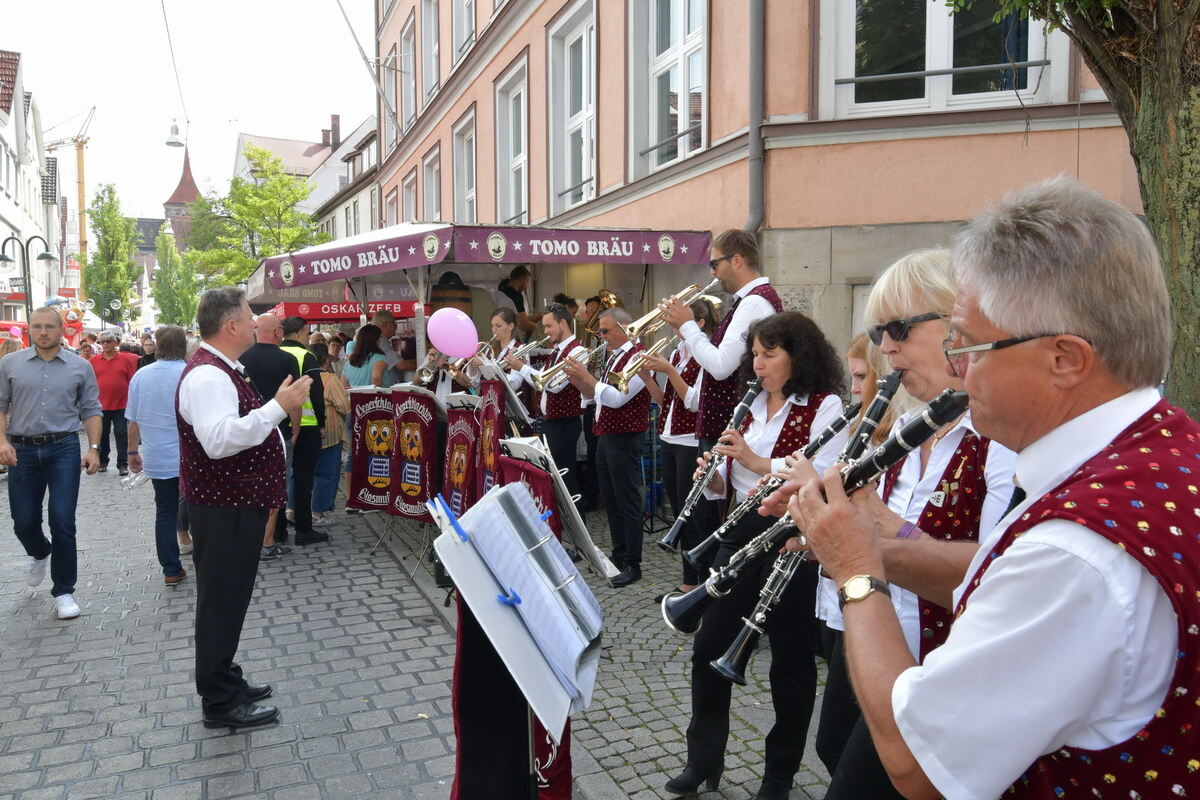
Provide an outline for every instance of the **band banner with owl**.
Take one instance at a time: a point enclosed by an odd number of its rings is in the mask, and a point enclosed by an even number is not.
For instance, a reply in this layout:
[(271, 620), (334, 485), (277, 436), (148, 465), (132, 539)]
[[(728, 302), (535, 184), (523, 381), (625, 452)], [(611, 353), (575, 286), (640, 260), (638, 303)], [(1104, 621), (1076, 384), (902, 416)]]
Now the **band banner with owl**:
[[(477, 416), (477, 409), (469, 407), (456, 407), (448, 401), (446, 447), (442, 483), (442, 493), (454, 514), (458, 517), (473, 505), (477, 498), (478, 481), (476, 477), (481, 426)], [(478, 397), (466, 396), (471, 400), (478, 404)], [(452, 395), (452, 399), (458, 399), (458, 395)]]
[(563, 535), (561, 518), (559, 514), (553, 481), (549, 473), (537, 466), (521, 459), (501, 455), (499, 459), (502, 473), (502, 484), (506, 485), (515, 482), (525, 482), (540, 512), (553, 511), (547, 522), (557, 538), (561, 541)]
[(478, 454), (478, 460), (476, 464), (477, 486), (477, 498), (487, 493), (493, 486), (501, 483), (499, 476), (500, 440), (505, 434), (506, 417), (504, 384), (499, 380), (485, 380), (481, 381), (478, 389), (480, 398), (479, 416), (480, 432)]
[(350, 390), (351, 407), (349, 420), (352, 450), (350, 479), (346, 507), (364, 510), (384, 510), (389, 509), (395, 485), (395, 476), (392, 457), (396, 439), (395, 408), (390, 390), (377, 389), (373, 387), (361, 387)]
[(391, 389), (391, 397), (394, 409), (396, 443), (393, 449), (392, 467), (395, 480), (389, 513), (423, 521), (432, 521), (424, 504), (440, 491), (435, 467), (436, 461), (437, 437), (436, 423), (438, 418), (437, 402), (431, 393), (415, 387)]

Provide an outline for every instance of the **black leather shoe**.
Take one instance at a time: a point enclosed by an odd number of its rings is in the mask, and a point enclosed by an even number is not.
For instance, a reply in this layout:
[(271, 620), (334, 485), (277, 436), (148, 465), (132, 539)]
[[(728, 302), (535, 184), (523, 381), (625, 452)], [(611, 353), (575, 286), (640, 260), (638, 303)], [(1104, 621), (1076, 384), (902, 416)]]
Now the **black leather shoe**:
[(788, 800), (793, 782), (792, 778), (784, 779), (765, 775), (758, 791), (755, 796), (755, 800)]
[(677, 795), (697, 795), (700, 785), (704, 784), (707, 791), (715, 791), (718, 787), (721, 775), (720, 769), (715, 773), (710, 774), (699, 768), (688, 765), (681, 774), (668, 781), (664, 786), (667, 791)]
[(298, 532), (295, 536), (295, 545), (304, 546), (325, 542), (329, 540), (329, 535), (325, 533), (313, 532), (308, 532), (302, 533)]
[(246, 691), (247, 700), (251, 703), (256, 703), (272, 695), (273, 690), (271, 684), (247, 684)]
[(259, 706), (249, 701), (224, 713), (204, 713), (204, 723), (206, 727), (221, 727), (242, 728), (253, 727), (267, 724), (275, 720), (278, 715), (278, 708), (271, 706)]
[(611, 584), (614, 588), (622, 588), (640, 580), (642, 576), (640, 566), (631, 566), (625, 567), (619, 575), (612, 579)]

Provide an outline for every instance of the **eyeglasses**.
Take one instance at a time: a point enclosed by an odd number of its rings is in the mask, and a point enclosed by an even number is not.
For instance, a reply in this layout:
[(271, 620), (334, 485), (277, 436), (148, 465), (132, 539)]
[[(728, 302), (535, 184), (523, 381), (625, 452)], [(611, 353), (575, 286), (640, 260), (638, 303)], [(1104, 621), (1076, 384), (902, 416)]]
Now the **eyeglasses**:
[(895, 342), (903, 342), (908, 336), (912, 327), (921, 322), (945, 318), (945, 315), (934, 312), (930, 312), (910, 317), (893, 320), (881, 325), (874, 326), (868, 329), (868, 335), (872, 343), (878, 346), (882, 344), (884, 332)]
[(1025, 342), (1040, 338), (1063, 335), (1062, 333), (1042, 333), (1010, 338), (972, 345), (952, 347), (955, 336), (951, 335), (942, 341), (942, 348), (948, 363), (956, 377), (964, 377), (962, 367), (970, 354), (1003, 349)]
[(722, 261), (726, 261), (731, 259), (731, 256), (723, 256), (713, 259), (709, 260), (708, 265), (711, 270), (716, 268)]

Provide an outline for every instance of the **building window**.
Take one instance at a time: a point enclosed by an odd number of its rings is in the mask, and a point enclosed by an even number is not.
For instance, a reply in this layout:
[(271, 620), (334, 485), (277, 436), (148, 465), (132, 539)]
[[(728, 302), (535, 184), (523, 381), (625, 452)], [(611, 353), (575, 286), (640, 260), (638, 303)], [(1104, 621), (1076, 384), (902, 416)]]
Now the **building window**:
[(528, 159), (527, 66), (523, 60), (499, 79), (496, 94), (497, 119), (496, 128), (497, 159), (496, 164), (497, 222), (504, 224), (524, 224), (528, 222)]
[(398, 204), (398, 191), (394, 189), (387, 195), (385, 203), (386, 223), (389, 226), (396, 225), (398, 221), (398, 215), (399, 211)]
[(383, 68), (383, 79), (385, 95), (392, 104), (392, 109), (384, 108), (384, 115), (386, 119), (385, 130), (385, 139), (389, 152), (394, 148), (397, 142), (397, 129), (392, 111), (395, 107), (397, 86), (396, 75), (397, 52), (394, 46), (390, 50)]
[(633, 59), (631, 104), (633, 131), (635, 174), (642, 175), (692, 154), (702, 148), (705, 142), (704, 122), (707, 102), (705, 53), (706, 3), (702, 0), (653, 0), (633, 3), (632, 55)]
[(436, 145), (423, 159), (423, 176), (425, 188), (424, 199), (424, 220), (428, 222), (441, 222), (441, 182), (440, 145)]
[(454, 149), (454, 203), (455, 221), (461, 223), (474, 223), (476, 219), (476, 177), (475, 124), (473, 110), (466, 118), (455, 126), (453, 135)]
[(401, 34), (400, 47), (400, 97), (399, 112), (402, 127), (406, 132), (415, 120), (416, 112), (416, 85), (415, 62), (416, 45), (415, 18), (411, 14)]
[(345, 236), (351, 236), (354, 232), (354, 227), (351, 208), (348, 204), (344, 210)]
[(549, 79), (550, 136), (551, 212), (556, 214), (595, 197), (595, 79), (596, 71), (594, 6), (592, 0), (583, 0), (575, 5), (549, 33), (550, 74)]
[(995, 22), (1000, 0), (979, 0), (971, 8), (952, 14), (936, 0), (822, 0), (822, 42), (831, 42), (833, 52), (821, 52), (821, 116), (854, 117), (1012, 105), (1066, 99), (1068, 45), (1062, 32), (1048, 33), (1043, 23), (1012, 13)]
[(453, 0), (453, 42), (455, 50), (453, 59), (456, 64), (469, 49), (475, 40), (475, 0)]
[(422, 0), (422, 91), (426, 102), (435, 94), (439, 87), (440, 75), (438, 0)]
[(402, 188), (402, 220), (407, 222), (417, 220), (417, 171), (415, 167), (413, 169), (404, 180)]
[(360, 233), (360, 217), (359, 202), (357, 199), (353, 201), (352, 207), (353, 229), (354, 236)]

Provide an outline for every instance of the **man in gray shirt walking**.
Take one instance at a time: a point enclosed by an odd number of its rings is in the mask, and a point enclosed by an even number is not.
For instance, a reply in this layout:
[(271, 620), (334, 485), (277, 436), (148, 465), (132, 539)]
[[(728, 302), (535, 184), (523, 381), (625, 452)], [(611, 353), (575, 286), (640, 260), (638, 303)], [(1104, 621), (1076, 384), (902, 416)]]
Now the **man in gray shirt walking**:
[[(98, 443), (101, 431), (102, 413), (96, 376), (87, 361), (61, 348), (62, 320), (54, 308), (35, 308), (29, 327), (34, 346), (0, 359), (0, 464), (9, 465), (9, 503), (15, 531), (30, 560), (26, 582), (35, 587), (42, 583), (49, 561), (57, 618), (66, 620), (79, 616), (80, 610), (73, 596), (77, 574), (76, 530), (75, 518), (81, 467), (91, 476), (99, 467)], [(49, 542), (42, 530), (42, 503), (49, 488)], [(81, 461), (78, 434), (81, 417), (85, 423), (89, 446)]]

